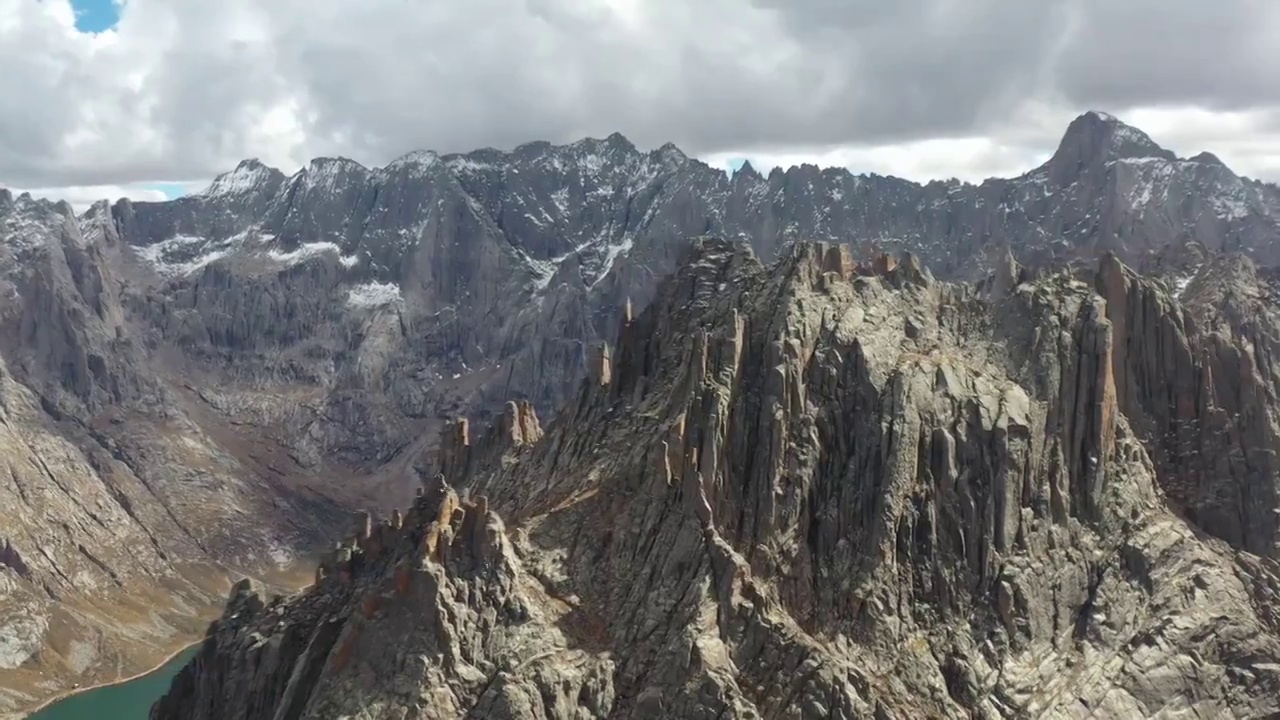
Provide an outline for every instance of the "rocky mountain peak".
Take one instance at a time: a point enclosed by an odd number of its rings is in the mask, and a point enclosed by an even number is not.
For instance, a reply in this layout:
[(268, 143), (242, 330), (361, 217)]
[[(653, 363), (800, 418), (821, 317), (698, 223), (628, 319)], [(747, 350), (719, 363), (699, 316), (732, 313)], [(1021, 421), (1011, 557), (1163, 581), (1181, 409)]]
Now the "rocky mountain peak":
[(551, 143), (544, 140), (537, 140), (520, 144), (511, 153), (513, 156), (525, 158), (536, 158), (544, 155), (556, 147)]
[(246, 158), (238, 163), (237, 166), (233, 172), (246, 173), (251, 173), (268, 172), (274, 169), (262, 163), (260, 159), (256, 158)]
[(1144, 132), (1122, 122), (1114, 116), (1099, 111), (1091, 111), (1081, 115), (1070, 123), (1056, 151), (1048, 163), (1051, 177), (1060, 187), (1069, 184), (1082, 174), (1100, 169), (1110, 162), (1125, 159), (1155, 158), (1170, 161), (1176, 160), (1176, 155), (1158, 145)]
[(4, 203), (4, 198), (0, 197), (0, 209), (7, 208), (11, 214), (24, 216), (30, 219), (40, 218), (44, 221), (60, 222), (76, 216), (70, 204), (63, 200), (53, 200), (35, 197), (26, 191), (15, 197), (9, 194), (10, 202)]
[(507, 155), (501, 151), (494, 148), (485, 148), (463, 153), (454, 153), (443, 156), (441, 159), (446, 166), (453, 171), (465, 174), (479, 172), (485, 172), (500, 169), (505, 163)]
[(605, 144), (608, 148), (628, 153), (634, 153), (637, 149), (635, 145), (625, 136), (619, 132), (613, 132), (605, 138)]
[(392, 161), (383, 169), (390, 171), (406, 167), (425, 168), (433, 166), (439, 162), (440, 158), (436, 152), (428, 150), (417, 150), (406, 154)]
[(291, 188), (309, 201), (322, 203), (339, 198), (345, 198), (352, 193), (359, 192), (371, 175), (371, 171), (357, 161), (343, 157), (319, 157), (313, 159), (303, 168), (288, 180)]
[(1227, 168), (1226, 164), (1217, 156), (1213, 153), (1208, 151), (1203, 151), (1198, 154), (1190, 158), (1189, 161), (1201, 164)]
[(733, 174), (736, 177), (740, 175), (746, 179), (750, 179), (757, 178), (762, 179), (763, 177), (750, 161), (751, 160), (744, 160), (742, 164)]
[[(47, 201), (39, 201), (31, 197), (29, 193), (22, 193), (16, 196), (7, 190), (0, 190), (0, 250), (25, 251), (43, 244), (48, 236), (52, 225), (50, 214), (51, 204)], [(0, 265), (0, 271), (9, 269)]]
[(553, 148), (553, 152), (573, 160), (584, 170), (590, 173), (609, 167), (623, 167), (640, 157), (639, 151), (633, 143), (621, 133), (615, 132), (603, 139), (595, 138), (585, 138), (566, 145)]
[(636, 154), (638, 151), (635, 145), (625, 136), (619, 132), (613, 132), (604, 138), (588, 137), (580, 139), (562, 147), (571, 154), (578, 155), (601, 154), (615, 158), (619, 158)]
[(101, 216), (105, 214), (109, 215), (111, 207), (111, 201), (104, 199), (94, 202), (85, 212), (82, 217), (92, 218)]
[(671, 142), (667, 142), (656, 151), (657, 155), (662, 158), (678, 164), (688, 161), (688, 157), (678, 146)]
[(326, 156), (312, 159), (302, 171), (313, 180), (346, 172), (368, 172), (368, 169), (357, 161), (344, 157), (330, 157)]
[(110, 202), (106, 200), (101, 200), (96, 202), (77, 219), (81, 236), (86, 244), (92, 244), (103, 242), (114, 245), (119, 239), (118, 230), (115, 225)]
[(237, 198), (256, 193), (273, 192), (285, 178), (279, 170), (267, 166), (257, 159), (242, 160), (232, 171), (217, 176), (211, 185), (198, 195), (208, 198)]

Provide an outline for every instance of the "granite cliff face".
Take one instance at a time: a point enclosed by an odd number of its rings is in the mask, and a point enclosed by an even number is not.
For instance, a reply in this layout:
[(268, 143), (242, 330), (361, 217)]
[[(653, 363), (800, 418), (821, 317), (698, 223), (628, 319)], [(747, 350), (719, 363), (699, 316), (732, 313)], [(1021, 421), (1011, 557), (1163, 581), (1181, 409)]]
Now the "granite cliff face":
[[(437, 466), (409, 510), (378, 522), (358, 515), (355, 532), (321, 563), (312, 589), (267, 600), (247, 582), (238, 586), (198, 655), (153, 710), (152, 720), (292, 718), (1039, 717), (1268, 717), (1280, 712), (1280, 564), (1248, 550), (1274, 541), (1274, 526), (1254, 520), (1275, 507), (1275, 474), (1195, 476), (1178, 458), (1200, 457), (1205, 467), (1235, 468), (1237, 449), (1221, 442), (1223, 405), (1246, 379), (1219, 377), (1218, 356), (1266, 358), (1244, 324), (1201, 333), (1165, 282), (1143, 278), (1108, 256), (1096, 271), (1029, 273), (1010, 261), (977, 285), (937, 281), (913, 256), (856, 258), (843, 246), (799, 243), (768, 270), (741, 244), (703, 238), (645, 312), (624, 312), (615, 344), (593, 348), (585, 382), (544, 431), (528, 403), (513, 402), (486, 432), (459, 420), (444, 429)], [(1170, 379), (1147, 370), (1181, 358), (1186, 346), (1198, 397), (1161, 414), (1151, 400), (1168, 391)], [(1162, 434), (1172, 415), (1192, 425), (1179, 444)], [(1157, 355), (1144, 343), (1165, 333)]]

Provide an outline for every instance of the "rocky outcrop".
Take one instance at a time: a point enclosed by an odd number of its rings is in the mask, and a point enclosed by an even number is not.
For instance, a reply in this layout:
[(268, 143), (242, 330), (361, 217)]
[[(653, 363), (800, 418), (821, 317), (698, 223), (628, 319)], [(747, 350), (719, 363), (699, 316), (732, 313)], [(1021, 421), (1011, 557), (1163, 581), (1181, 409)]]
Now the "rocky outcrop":
[(1193, 292), (1199, 296), (1185, 307), (1160, 284), (1139, 277), (1110, 255), (1103, 260), (1096, 279), (1098, 292), (1105, 297), (1116, 340), (1112, 360), (1121, 407), (1151, 453), (1161, 486), (1178, 509), (1204, 530), (1250, 552), (1280, 557), (1280, 469), (1275, 456), (1280, 447), (1276, 411), (1280, 377), (1273, 374), (1270, 361), (1280, 334), (1278, 319), (1265, 302), (1257, 273), (1247, 259), (1222, 259), (1221, 266), (1205, 268)]
[[(172, 691), (155, 706), (151, 717), (218, 718), (265, 717), (340, 717), (356, 711), (368, 717), (403, 717), (406, 705), (417, 706), (418, 717), (458, 717), (470, 709), (484, 717), (518, 716), (535, 706), (554, 716), (568, 716), (579, 709), (599, 716), (614, 704), (611, 661), (580, 648), (571, 608), (564, 600), (550, 596), (525, 572), (508, 539), (502, 521), (487, 508), (484, 498), (462, 499), (450, 487), (435, 483), (406, 513), (403, 529), (390, 527), (339, 551), (331, 562), (332, 571), (305, 595), (292, 601), (263, 598), (248, 582), (235, 586), (223, 617), (213, 624), (198, 656), (174, 681)], [(255, 668), (225, 663), (223, 658), (244, 656)], [(379, 688), (363, 681), (377, 676)]]
[(624, 321), (609, 352), (593, 352), (589, 378), (538, 440), (505, 418), (477, 440), (466, 420), (448, 425), (438, 464), (398, 531), (339, 549), (316, 586), (297, 596), (269, 601), (238, 591), (194, 660), (152, 712), (152, 720), (292, 718), (875, 717), (1266, 717), (1280, 712), (1278, 563), (1207, 537), (1190, 524), (1209, 513), (1185, 519), (1170, 492), (1144, 401), (1160, 390), (1141, 369), (1139, 331), (1113, 297), (1115, 268), (1104, 262), (1096, 285), (1062, 271), (1004, 287), (999, 293), (936, 281), (912, 258), (855, 260), (832, 246), (797, 244), (767, 271), (745, 245), (704, 238), (645, 311)]

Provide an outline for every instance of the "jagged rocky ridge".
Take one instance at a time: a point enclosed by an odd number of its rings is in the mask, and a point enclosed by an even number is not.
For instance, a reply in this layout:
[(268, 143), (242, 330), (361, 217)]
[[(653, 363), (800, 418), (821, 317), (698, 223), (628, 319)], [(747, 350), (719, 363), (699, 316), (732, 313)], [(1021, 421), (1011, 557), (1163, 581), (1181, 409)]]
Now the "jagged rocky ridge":
[(1071, 124), (1052, 159), (1020, 177), (971, 185), (953, 182), (918, 183), (806, 166), (760, 174), (748, 165), (730, 176), (669, 146), (643, 153), (619, 134), (560, 147), (537, 141), (506, 152), (489, 149), (452, 156), (418, 151), (374, 170), (342, 158), (320, 158), (290, 177), (250, 159), (215, 181), (204, 193), (164, 203), (119, 203), (90, 212), (122, 240), (121, 261), (138, 282), (128, 307), (149, 326), (148, 344), (174, 348), (213, 409), (285, 442), (301, 469), (316, 473), (377, 472), (406, 498), (412, 467), (450, 413), (495, 411), (507, 397), (528, 398), (545, 415), (567, 403), (585, 369), (585, 347), (610, 335), (626, 299), (643, 309), (691, 235), (712, 234), (742, 240), (768, 260), (795, 239), (846, 242), (863, 254), (875, 248), (916, 253), (940, 277), (976, 279), (988, 272), (989, 256), (1007, 247), (1020, 262), (1041, 266), (1093, 259), (1109, 249), (1142, 270), (1189, 278), (1196, 258), (1238, 251), (1268, 265), (1280, 259), (1280, 189), (1238, 177), (1211, 155), (1179, 160), (1140, 131), (1102, 113), (1087, 113)]
[[(1096, 271), (1032, 273), (1007, 258), (977, 286), (940, 283), (911, 256), (856, 262), (845, 247), (802, 243), (767, 271), (742, 244), (705, 239), (649, 308), (633, 319), (626, 310), (616, 344), (594, 350), (587, 379), (544, 433), (528, 403), (512, 403), (490, 430), (474, 436), (466, 420), (445, 429), (437, 469), (409, 511), (376, 525), (362, 514), (355, 534), (323, 562), (311, 590), (267, 601), (247, 583), (240, 585), (197, 656), (153, 710), (152, 720), (289, 718), (880, 717), (1271, 717), (1280, 709), (1280, 564), (1248, 550), (1274, 547), (1274, 527), (1254, 520), (1274, 507), (1275, 477), (1235, 473), (1235, 446), (1221, 444), (1222, 415), (1252, 380), (1218, 375), (1267, 366), (1255, 321), (1200, 330), (1162, 281), (1143, 278), (1108, 256)], [(1158, 410), (1173, 378), (1152, 373), (1188, 359), (1195, 398)], [(1232, 472), (1209, 476), (1184, 467), (1187, 456)], [(1227, 288), (1226, 315), (1258, 298)], [(1171, 441), (1163, 433), (1170, 423), (1187, 432)], [(1225, 370), (1219, 358), (1252, 357)]]

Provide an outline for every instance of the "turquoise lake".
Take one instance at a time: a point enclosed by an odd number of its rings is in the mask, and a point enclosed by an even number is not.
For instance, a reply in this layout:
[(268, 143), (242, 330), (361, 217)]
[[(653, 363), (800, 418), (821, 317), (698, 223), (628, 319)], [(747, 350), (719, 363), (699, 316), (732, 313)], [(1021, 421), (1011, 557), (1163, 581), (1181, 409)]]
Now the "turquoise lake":
[(198, 645), (186, 650), (149, 674), (121, 684), (92, 689), (63, 699), (30, 716), (29, 720), (147, 720), (152, 704), (168, 690), (172, 679), (198, 651)]

